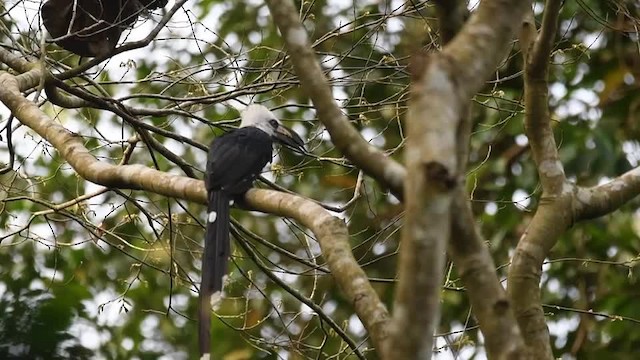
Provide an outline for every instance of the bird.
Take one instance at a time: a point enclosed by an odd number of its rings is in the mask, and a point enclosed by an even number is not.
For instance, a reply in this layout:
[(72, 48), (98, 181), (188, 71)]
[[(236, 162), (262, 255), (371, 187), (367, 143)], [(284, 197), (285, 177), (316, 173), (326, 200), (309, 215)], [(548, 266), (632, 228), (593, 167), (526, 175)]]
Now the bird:
[(241, 113), (240, 127), (214, 139), (210, 146), (206, 165), (205, 182), (208, 198), (206, 226), (201, 281), (199, 296), (199, 347), (201, 359), (210, 359), (210, 337), (211, 301), (212, 297), (219, 298), (223, 287), (223, 279), (227, 271), (227, 264), (230, 253), (229, 226), (230, 220), (230, 205), (237, 200), (241, 200), (265, 167), (272, 159), (273, 144), (279, 143), (296, 152), (305, 153), (304, 142), (298, 134), (283, 125), (269, 109), (260, 104), (250, 104)]

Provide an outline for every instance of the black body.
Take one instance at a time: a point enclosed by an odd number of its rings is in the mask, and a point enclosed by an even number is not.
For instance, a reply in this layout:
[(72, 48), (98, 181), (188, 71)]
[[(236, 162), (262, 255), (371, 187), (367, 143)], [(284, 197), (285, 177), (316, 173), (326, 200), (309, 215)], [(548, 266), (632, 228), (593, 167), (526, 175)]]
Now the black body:
[(208, 215), (212, 211), (216, 211), (216, 219), (212, 222), (207, 218), (204, 252), (202, 259), (202, 278), (199, 301), (199, 317), (200, 323), (199, 340), (201, 354), (210, 352), (210, 345), (208, 340), (210, 335), (210, 302), (212, 294), (222, 290), (224, 276), (227, 272), (227, 264), (230, 253), (229, 228), (229, 215), (230, 201), (242, 196), (250, 188), (265, 166), (272, 158), (272, 138), (266, 132), (254, 127), (243, 127), (228, 133), (214, 140), (209, 149), (205, 178), (205, 182), (208, 195)]

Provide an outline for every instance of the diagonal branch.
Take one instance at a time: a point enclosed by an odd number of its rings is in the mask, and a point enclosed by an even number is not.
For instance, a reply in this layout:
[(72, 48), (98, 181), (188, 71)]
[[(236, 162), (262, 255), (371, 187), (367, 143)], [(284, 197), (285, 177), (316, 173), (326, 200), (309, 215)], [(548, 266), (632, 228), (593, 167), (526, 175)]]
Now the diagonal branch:
[(455, 264), (470, 300), (473, 310), (485, 339), (485, 346), (489, 359), (522, 359), (527, 357), (527, 350), (521, 333), (512, 310), (511, 302), (495, 271), (496, 267), (487, 245), (475, 227), (475, 221), (466, 194), (459, 190), (454, 195), (451, 212), (457, 215), (452, 217), (451, 239), (449, 246), (449, 253)]
[(318, 238), (322, 252), (331, 273), (355, 310), (371, 337), (373, 344), (376, 348), (381, 348), (388, 337), (388, 327), (389, 315), (386, 308), (371, 285), (366, 274), (359, 265), (354, 257), (350, 246), (348, 229), (344, 221), (333, 216), (319, 204), (301, 197), (276, 191), (255, 189), (249, 191), (246, 196), (249, 204), (260, 211), (280, 216), (294, 218), (313, 231)]
[(345, 156), (368, 175), (374, 178), (384, 187), (389, 189), (397, 198), (402, 199), (403, 180), (406, 172), (403, 166), (363, 139), (359, 132), (352, 126), (335, 101), (329, 84), (321, 68), (309, 41), (307, 33), (300, 20), (292, 0), (267, 0), (270, 11), (281, 33), (296, 73), (303, 89), (312, 101), (317, 112), (318, 117), (330, 134), (333, 143)]

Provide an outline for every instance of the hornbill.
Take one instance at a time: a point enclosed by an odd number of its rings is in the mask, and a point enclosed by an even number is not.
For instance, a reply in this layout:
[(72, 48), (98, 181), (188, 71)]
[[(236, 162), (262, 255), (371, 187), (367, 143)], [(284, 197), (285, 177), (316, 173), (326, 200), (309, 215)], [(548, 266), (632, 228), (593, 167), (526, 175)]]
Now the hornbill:
[(304, 142), (296, 133), (282, 125), (270, 110), (261, 105), (254, 104), (247, 107), (241, 114), (241, 122), (240, 127), (215, 139), (210, 146), (206, 168), (205, 183), (208, 196), (207, 221), (202, 266), (202, 275), (199, 298), (199, 345), (201, 358), (208, 358), (210, 351), (210, 311), (212, 295), (223, 289), (223, 278), (227, 271), (227, 262), (230, 255), (229, 227), (230, 205), (234, 200), (241, 201), (245, 193), (252, 185), (267, 163), (271, 162), (273, 145), (275, 140), (295, 151), (304, 153)]

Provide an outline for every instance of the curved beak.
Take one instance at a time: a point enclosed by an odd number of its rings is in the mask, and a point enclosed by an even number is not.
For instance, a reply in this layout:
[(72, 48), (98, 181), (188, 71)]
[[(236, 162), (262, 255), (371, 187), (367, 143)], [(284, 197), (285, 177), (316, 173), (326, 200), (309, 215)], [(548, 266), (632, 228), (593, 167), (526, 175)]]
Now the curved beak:
[(297, 133), (286, 127), (280, 124), (275, 130), (274, 138), (279, 142), (288, 148), (295, 152), (302, 154), (306, 154), (306, 151), (304, 142)]

